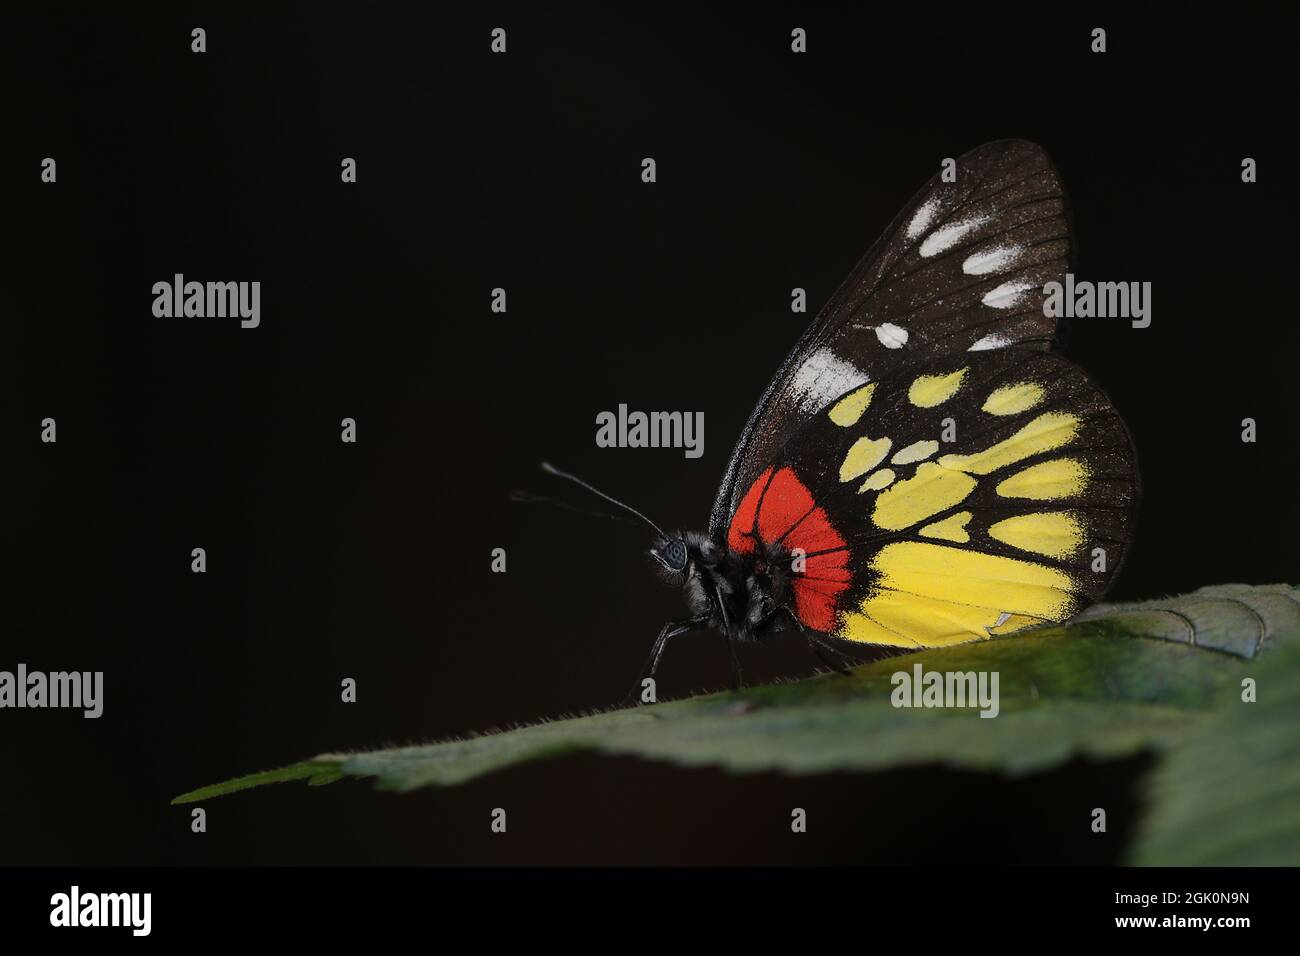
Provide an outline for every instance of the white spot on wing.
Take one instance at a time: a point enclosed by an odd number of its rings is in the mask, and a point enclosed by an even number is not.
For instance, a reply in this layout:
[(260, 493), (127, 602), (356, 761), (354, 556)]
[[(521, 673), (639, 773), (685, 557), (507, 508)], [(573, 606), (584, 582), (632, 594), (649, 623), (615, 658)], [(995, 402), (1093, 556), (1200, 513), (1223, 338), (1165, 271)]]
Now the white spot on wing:
[(982, 275), (994, 272), (1002, 271), (1014, 263), (1023, 252), (1022, 248), (1014, 246), (999, 246), (981, 253), (973, 254), (965, 260), (962, 267), (963, 272), (968, 275)]
[(1005, 347), (1011, 344), (1011, 340), (1005, 336), (995, 333), (982, 337), (970, 346), (968, 351), (979, 351)]
[(800, 367), (796, 373), (792, 385), (796, 400), (804, 408), (815, 411), (854, 388), (867, 382), (869, 377), (854, 365), (840, 358), (830, 348), (821, 348), (812, 354)]
[(909, 339), (907, 330), (891, 323), (883, 323), (875, 328), (878, 339), (886, 348), (895, 349), (903, 347)]
[(921, 243), (919, 252), (922, 257), (930, 257), (950, 249), (969, 233), (976, 229), (987, 221), (987, 216), (979, 216), (957, 223), (948, 225), (936, 230)]
[(930, 226), (938, 212), (938, 203), (936, 198), (931, 198), (918, 208), (906, 229), (906, 234), (909, 239), (914, 239), (923, 234)]
[[(985, 630), (989, 637), (994, 637), (993, 630), (1001, 626), (1013, 616), (1008, 612), (1001, 612), (994, 624), (985, 626)], [(1037, 696), (1035, 688), (1035, 697)]]
[(986, 294), (982, 299), (982, 303), (987, 306), (1000, 309), (1010, 308), (1018, 303), (1024, 292), (1034, 288), (1034, 284), (1024, 280), (1015, 280), (1001, 284)]

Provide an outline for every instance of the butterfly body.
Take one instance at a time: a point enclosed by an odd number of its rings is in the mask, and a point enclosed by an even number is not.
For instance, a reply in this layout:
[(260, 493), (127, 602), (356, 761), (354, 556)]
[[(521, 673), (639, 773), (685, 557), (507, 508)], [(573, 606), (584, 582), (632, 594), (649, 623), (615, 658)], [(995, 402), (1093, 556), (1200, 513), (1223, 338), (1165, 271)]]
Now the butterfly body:
[[(691, 620), (723, 633), (730, 639), (741, 642), (759, 641), (772, 635), (783, 622), (784, 609), (792, 606), (795, 574), (792, 570), (793, 560), (789, 550), (779, 543), (747, 553), (737, 551), (703, 533), (687, 531), (678, 537), (657, 542), (651, 553), (659, 559), (663, 574), (670, 583), (681, 585)], [(673, 540), (684, 542), (687, 564), (681, 568), (673, 568), (660, 556)]]

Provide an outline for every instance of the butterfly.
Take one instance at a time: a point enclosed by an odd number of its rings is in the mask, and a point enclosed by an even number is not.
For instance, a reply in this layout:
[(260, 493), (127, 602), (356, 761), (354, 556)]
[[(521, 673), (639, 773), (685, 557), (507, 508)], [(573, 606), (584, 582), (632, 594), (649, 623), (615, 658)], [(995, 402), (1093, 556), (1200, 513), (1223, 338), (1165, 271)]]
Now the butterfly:
[(683, 589), (689, 614), (662, 626), (641, 675), (653, 678), (669, 640), (700, 629), (720, 630), (728, 639), (733, 687), (741, 680), (735, 645), (794, 628), (823, 661), (843, 671), (855, 648), (917, 649), (980, 641), (1067, 619), (1103, 595), (1126, 558), (1140, 494), (1135, 452), (1126, 426), (1102, 390), (1055, 350), (1058, 320), (1044, 314), (1044, 284), (1063, 281), (1074, 253), (1066, 199), (1056, 170), (1041, 146), (1007, 139), (980, 146), (956, 160), (954, 182), (937, 173), (911, 200), (853, 270), (800, 338), (755, 406), (729, 460), (705, 532), (665, 533), (644, 515), (571, 475), (543, 465), (644, 520), (658, 535), (650, 552), (663, 575)]

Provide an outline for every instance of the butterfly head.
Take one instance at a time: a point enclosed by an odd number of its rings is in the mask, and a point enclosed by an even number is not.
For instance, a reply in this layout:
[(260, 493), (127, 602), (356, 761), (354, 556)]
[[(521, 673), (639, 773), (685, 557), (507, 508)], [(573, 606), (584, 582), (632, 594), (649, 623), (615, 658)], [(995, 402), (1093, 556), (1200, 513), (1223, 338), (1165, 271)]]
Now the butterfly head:
[(663, 570), (673, 575), (685, 574), (689, 563), (690, 557), (686, 541), (680, 535), (661, 539), (655, 543), (650, 552), (651, 556), (662, 566)]

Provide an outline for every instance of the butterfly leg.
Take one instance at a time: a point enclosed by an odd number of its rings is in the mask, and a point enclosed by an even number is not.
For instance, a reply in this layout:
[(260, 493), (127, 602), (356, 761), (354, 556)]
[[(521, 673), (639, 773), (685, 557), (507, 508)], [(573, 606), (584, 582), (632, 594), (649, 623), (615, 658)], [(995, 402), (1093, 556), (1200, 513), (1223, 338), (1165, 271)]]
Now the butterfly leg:
[(729, 676), (729, 684), (731, 690), (737, 690), (741, 685), (742, 673), (734, 638), (727, 632), (726, 639), (730, 659)]
[[(843, 676), (851, 676), (851, 666), (856, 663), (833, 647), (809, 633), (805, 632), (809, 647), (822, 663)], [(826, 655), (833, 655), (834, 660)]]
[(777, 612), (784, 612), (794, 623), (804, 637), (809, 649), (822, 663), (843, 676), (850, 676), (850, 667), (858, 662), (853, 661), (841, 652), (820, 638), (817, 633), (809, 630), (803, 623), (792, 609), (783, 605)]
[(665, 624), (654, 642), (646, 662), (636, 683), (624, 700), (625, 705), (630, 706), (639, 703), (644, 680), (654, 676), (668, 641), (673, 638), (705, 626), (708, 619), (706, 615), (702, 617), (680, 621), (671, 621)]
[(730, 623), (730, 618), (720, 590), (715, 589), (715, 594), (723, 620), (723, 630), (727, 643), (730, 660), (729, 682), (731, 691), (738, 690), (741, 685), (742, 675), (735, 642)]

